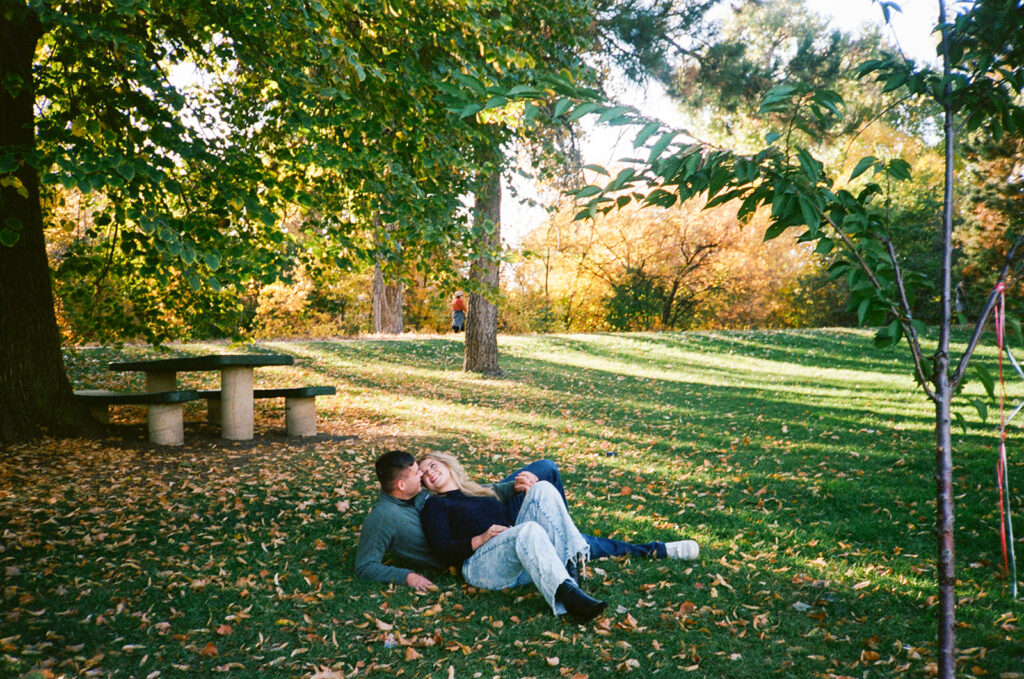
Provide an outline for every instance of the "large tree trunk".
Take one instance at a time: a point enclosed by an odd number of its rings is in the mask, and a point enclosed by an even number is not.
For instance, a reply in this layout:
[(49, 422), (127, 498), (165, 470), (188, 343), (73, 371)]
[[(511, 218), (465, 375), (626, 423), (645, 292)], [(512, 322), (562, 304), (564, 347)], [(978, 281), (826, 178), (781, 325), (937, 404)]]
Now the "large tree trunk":
[(372, 297), (374, 334), (402, 334), (404, 330), (403, 323), (403, 302), (404, 290), (401, 282), (393, 284), (385, 283), (380, 265), (376, 263), (374, 273)]
[[(473, 286), (479, 290), (486, 290), (488, 295), (497, 293), (499, 280), (499, 264), (494, 255), (500, 247), (500, 219), (501, 193), (500, 170), (496, 170), (485, 179), (475, 198), (475, 222), (484, 235), (480, 244), (482, 254), (471, 263), (470, 279), (479, 285)], [(470, 292), (465, 330), (464, 370), (494, 375), (501, 374), (497, 359), (497, 307), (481, 293)]]
[[(0, 176), (5, 179), (13, 175), (22, 186), (0, 186), (0, 227), (17, 224), (17, 242), (10, 246), (0, 243), (0, 405), (0, 441), (12, 441), (42, 434), (61, 435), (84, 433), (95, 429), (86, 409), (75, 401), (64, 367), (43, 231), (38, 179), (35, 167), (22, 162), (14, 172)], [(36, 15), (25, 6), (0, 12), (0, 147), (17, 148), (20, 155), (31, 153), (35, 149), (32, 67), (37, 42), (41, 36), (41, 26)]]

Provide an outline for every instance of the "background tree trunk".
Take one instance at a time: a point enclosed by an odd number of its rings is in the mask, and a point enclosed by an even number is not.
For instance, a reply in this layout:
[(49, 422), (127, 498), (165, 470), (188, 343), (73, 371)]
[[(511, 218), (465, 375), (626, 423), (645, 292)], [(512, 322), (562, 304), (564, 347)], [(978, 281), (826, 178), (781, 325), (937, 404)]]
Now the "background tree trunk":
[(403, 316), (403, 306), (404, 288), (401, 282), (393, 284), (388, 284), (384, 281), (381, 267), (379, 263), (375, 265), (372, 291), (373, 325), (375, 334), (400, 334), (404, 333)]
[[(374, 271), (371, 297), (372, 301), (373, 327), (374, 334), (402, 334), (404, 330), (403, 315), (404, 289), (401, 281), (393, 284), (387, 284), (384, 280), (379, 256)], [(381, 244), (382, 232), (394, 230), (392, 225), (385, 226), (378, 215), (373, 215), (373, 221), (377, 245)]]
[[(29, 163), (22, 163), (15, 171), (1, 177), (16, 176), (26, 196), (11, 186), (0, 186), (0, 225), (20, 223), (19, 238), (13, 246), (0, 245), (0, 404), (0, 441), (11, 441), (43, 434), (66, 435), (91, 432), (97, 430), (86, 409), (75, 401), (64, 367), (44, 238), (37, 172)], [(25, 155), (35, 150), (32, 67), (37, 42), (41, 35), (41, 26), (35, 14), (26, 7), (0, 12), (0, 146), (15, 146)]]
[[(500, 170), (496, 169), (485, 181), (475, 197), (475, 221), (484, 234), (480, 249), (486, 254), (477, 257), (471, 264), (470, 279), (478, 284), (477, 289), (486, 290), (488, 295), (497, 294), (499, 279), (499, 263), (487, 252), (497, 252), (500, 246), (500, 223), (501, 189)], [(489, 374), (501, 374), (497, 358), (497, 307), (479, 292), (470, 292), (465, 330), (464, 370)]]

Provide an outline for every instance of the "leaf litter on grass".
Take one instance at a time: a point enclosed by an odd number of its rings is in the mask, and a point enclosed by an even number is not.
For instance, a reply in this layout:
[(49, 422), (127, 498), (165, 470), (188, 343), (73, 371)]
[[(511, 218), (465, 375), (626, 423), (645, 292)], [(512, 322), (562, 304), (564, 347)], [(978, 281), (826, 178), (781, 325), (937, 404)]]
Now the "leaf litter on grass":
[[(484, 379), (457, 372), (460, 342), (409, 338), (385, 342), (275, 343), (265, 348), (298, 355), (304, 380), (340, 386), (338, 396), (319, 400), (322, 436), (302, 442), (282, 437), (283, 413), (278, 406), (259, 407), (257, 440), (243, 446), (220, 442), (203, 429), (201, 412), (189, 412), (190, 444), (179, 450), (152, 448), (140, 431), (133, 440), (47, 441), (6, 449), (0, 467), (4, 581), (0, 668), (16, 676), (34, 668), (58, 676), (187, 676), (214, 672), (242, 676), (360, 676), (371, 673), (427, 676), (610, 676), (622, 673), (733, 676), (922, 676), (934, 665), (934, 596), (929, 411), (890, 354), (873, 349), (868, 334), (846, 330), (813, 332), (684, 333), (502, 338), (503, 379)], [(609, 615), (585, 628), (552, 617), (534, 591), (480, 592), (445, 573), (435, 579), (441, 591), (424, 594), (355, 580), (351, 572), (359, 525), (376, 496), (371, 460), (391, 447), (452, 450), (481, 479), (494, 479), (542, 455), (560, 463), (575, 518), (585, 531), (630, 540), (696, 538), (703, 546), (698, 562), (600, 561), (587, 588), (610, 602)], [(960, 673), (966, 676), (1020, 676), (1020, 613), (999, 589), (997, 518), (991, 499), (989, 430), (976, 424), (957, 442), (961, 509), (958, 517)], [(76, 351), (68, 370), (77, 381), (116, 355), (94, 360), (86, 349)], [(277, 384), (293, 379), (286, 373), (265, 376)]]

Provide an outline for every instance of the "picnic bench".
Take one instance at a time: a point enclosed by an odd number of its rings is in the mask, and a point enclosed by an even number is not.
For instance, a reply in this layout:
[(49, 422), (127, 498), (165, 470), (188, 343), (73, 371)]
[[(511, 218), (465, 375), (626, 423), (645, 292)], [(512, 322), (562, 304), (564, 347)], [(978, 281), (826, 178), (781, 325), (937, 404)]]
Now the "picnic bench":
[[(337, 389), (332, 386), (306, 386), (289, 388), (253, 389), (253, 399), (284, 398), (286, 411), (286, 431), (289, 436), (309, 437), (317, 434), (317, 420), (314, 397), (322, 395), (334, 395)], [(222, 396), (219, 390), (203, 390), (199, 392), (201, 397), (207, 400), (208, 421), (212, 423), (220, 422), (222, 415)]]
[(108, 369), (114, 371), (142, 371), (146, 373), (146, 392), (172, 391), (177, 389), (177, 372), (219, 371), (221, 375), (221, 404), (219, 422), (223, 439), (246, 440), (253, 438), (254, 403), (253, 398), (254, 368), (263, 366), (294, 365), (294, 357), (283, 354), (236, 354), (232, 355), (209, 355), (138, 361), (109, 363)]
[(149, 439), (152, 443), (171, 446), (181, 446), (184, 440), (183, 413), (183, 404), (200, 398), (199, 392), (192, 390), (180, 390), (138, 393), (115, 392), (104, 390), (76, 390), (74, 395), (88, 406), (94, 418), (105, 424), (109, 422), (109, 405), (145, 405), (147, 409), (147, 422)]

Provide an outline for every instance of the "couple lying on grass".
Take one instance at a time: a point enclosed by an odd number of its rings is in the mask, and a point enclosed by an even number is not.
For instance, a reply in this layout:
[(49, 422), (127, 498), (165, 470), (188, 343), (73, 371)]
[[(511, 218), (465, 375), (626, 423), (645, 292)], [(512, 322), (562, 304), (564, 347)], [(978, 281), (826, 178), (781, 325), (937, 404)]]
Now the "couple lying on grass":
[(570, 517), (558, 468), (550, 459), (534, 462), (498, 483), (486, 487), (473, 482), (455, 457), (439, 452), (426, 453), (418, 461), (405, 451), (393, 450), (378, 457), (375, 467), (381, 489), (380, 498), (363, 523), (354, 569), (358, 576), (382, 582), (403, 583), (421, 591), (434, 586), (429, 579), (412, 570), (383, 564), (384, 554), (391, 552), (414, 564), (437, 569), (457, 566), (468, 583), (478, 588), (496, 590), (534, 583), (556, 616), (567, 612), (580, 623), (591, 620), (603, 611), (607, 603), (591, 598), (579, 588), (587, 559), (632, 555), (653, 558), (696, 559), (700, 550), (693, 540), (636, 544), (581, 534)]

